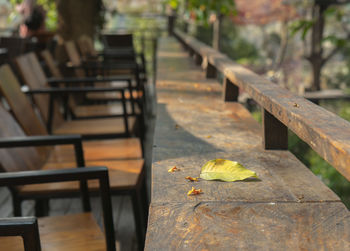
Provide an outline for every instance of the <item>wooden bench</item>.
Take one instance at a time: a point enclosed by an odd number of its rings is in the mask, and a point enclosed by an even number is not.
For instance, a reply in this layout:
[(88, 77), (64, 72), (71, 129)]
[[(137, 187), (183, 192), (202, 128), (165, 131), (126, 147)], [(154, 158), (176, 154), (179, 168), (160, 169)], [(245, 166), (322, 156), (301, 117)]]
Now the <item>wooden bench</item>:
[[(174, 34), (195, 59), (195, 63), (204, 62), (205, 72), (193, 63), (174, 38), (162, 38), (159, 44), (158, 58), (157, 87), (158, 106), (153, 153), (152, 182), (151, 202), (145, 250), (327, 250), (346, 250), (350, 248), (350, 213), (337, 196), (328, 188), (306, 167), (287, 150), (287, 138), (288, 128), (292, 130), (346, 177), (350, 179), (350, 124), (324, 109), (273, 84), (236, 64), (225, 56), (175, 29)], [(202, 166), (208, 161), (217, 158), (223, 158), (237, 161), (257, 173), (261, 181), (225, 182), (200, 180), (194, 183), (187, 181), (186, 176), (198, 177)], [(239, 92), (238, 87), (243, 89), (263, 108), (263, 124), (262, 128), (242, 105), (236, 102)], [(206, 78), (215, 76), (218, 70), (226, 77), (222, 87), (215, 79)], [(202, 189), (203, 193), (196, 196), (186, 196), (192, 186)], [(181, 170), (170, 174), (168, 169), (175, 166)]]

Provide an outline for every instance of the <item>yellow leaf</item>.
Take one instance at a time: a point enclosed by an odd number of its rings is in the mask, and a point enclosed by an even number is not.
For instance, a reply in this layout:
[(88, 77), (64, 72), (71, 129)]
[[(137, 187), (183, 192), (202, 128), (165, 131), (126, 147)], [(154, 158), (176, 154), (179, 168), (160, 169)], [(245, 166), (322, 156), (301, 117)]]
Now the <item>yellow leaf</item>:
[(188, 191), (187, 195), (189, 196), (190, 195), (197, 195), (203, 192), (202, 191), (201, 189), (195, 189), (193, 186), (192, 189)]
[(243, 180), (249, 178), (258, 178), (256, 173), (246, 168), (237, 162), (228, 160), (220, 159), (215, 159), (209, 161), (203, 166), (201, 171), (200, 178), (207, 180), (213, 180), (232, 181)]
[(171, 172), (179, 171), (180, 169), (175, 166), (169, 169), (168, 170), (169, 174)]
[(198, 181), (198, 177), (194, 178), (189, 176), (186, 176), (185, 179), (186, 179), (193, 182), (194, 181)]

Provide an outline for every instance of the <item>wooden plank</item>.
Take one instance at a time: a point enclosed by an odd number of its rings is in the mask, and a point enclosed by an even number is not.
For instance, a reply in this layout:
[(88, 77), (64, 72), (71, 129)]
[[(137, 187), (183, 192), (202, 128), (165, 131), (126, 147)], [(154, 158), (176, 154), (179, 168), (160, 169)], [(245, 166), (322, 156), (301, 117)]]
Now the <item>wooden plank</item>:
[(164, 205), (158, 203), (151, 206), (146, 244), (146, 250), (268, 250), (350, 250), (350, 216), (348, 210), (340, 203), (315, 203), (311, 204), (301, 203), (234, 203), (204, 202), (194, 203), (176, 203)]
[[(153, 153), (152, 180), (152, 197), (145, 250), (226, 250), (239, 249), (243, 250), (282, 249), (293, 250), (297, 249), (316, 250), (333, 246), (342, 250), (349, 247), (350, 223), (349, 212), (340, 201), (338, 197), (289, 152), (282, 150), (265, 150), (261, 149), (262, 133), (261, 127), (241, 104), (235, 102), (223, 103), (219, 84), (211, 79), (209, 83), (204, 74), (199, 74), (200, 68), (188, 62), (191, 59), (182, 57), (180, 46), (168, 38), (160, 43), (157, 91), (157, 117)], [(186, 180), (186, 176), (198, 177), (203, 164), (207, 161), (216, 158), (235, 160), (257, 173), (260, 179), (240, 182), (201, 181), (192, 183)], [(202, 193), (196, 196), (186, 196), (192, 186), (202, 189)], [(175, 166), (181, 170), (170, 174), (168, 169)]]
[(209, 64), (212, 64), (215, 68), (226, 76), (232, 82), (249, 94), (256, 102), (289, 128), (316, 151), (321, 156), (338, 170), (345, 177), (350, 181), (350, 123), (330, 112), (292, 93), (287, 90), (276, 85), (229, 59), (227, 56), (216, 51), (202, 43), (177, 30), (175, 35), (207, 59)]

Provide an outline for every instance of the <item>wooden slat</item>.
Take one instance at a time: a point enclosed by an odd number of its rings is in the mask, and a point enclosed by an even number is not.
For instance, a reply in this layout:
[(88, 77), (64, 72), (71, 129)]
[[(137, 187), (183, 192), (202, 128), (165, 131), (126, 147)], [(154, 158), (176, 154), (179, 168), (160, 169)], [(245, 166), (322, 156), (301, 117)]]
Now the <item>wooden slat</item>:
[(314, 149), (319, 154), (339, 171), (350, 181), (350, 123), (342, 119), (336, 115), (276, 85), (229, 59), (227, 56), (220, 53), (176, 29), (175, 33), (178, 38), (186, 43), (204, 58), (218, 70), (224, 74), (230, 81), (241, 88), (246, 92), (261, 106), (269, 112), (289, 128)]

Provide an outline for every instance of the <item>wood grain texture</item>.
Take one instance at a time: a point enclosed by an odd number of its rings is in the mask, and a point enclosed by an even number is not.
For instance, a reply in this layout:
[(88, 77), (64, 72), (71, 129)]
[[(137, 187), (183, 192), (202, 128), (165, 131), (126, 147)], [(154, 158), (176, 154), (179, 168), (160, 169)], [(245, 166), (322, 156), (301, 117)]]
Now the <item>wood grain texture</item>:
[[(179, 44), (173, 38), (162, 38), (158, 55), (157, 106), (157, 117), (153, 150), (152, 183), (152, 195), (145, 250), (325, 250), (335, 248), (341, 250), (349, 249), (350, 223), (350, 214), (338, 197), (289, 152), (282, 150), (265, 150), (261, 147), (262, 137), (262, 128), (242, 105), (235, 102), (225, 103), (222, 99), (221, 86), (214, 80), (206, 79), (205, 73), (184, 54)], [(198, 177), (202, 166), (208, 161), (217, 158), (235, 160), (257, 173), (259, 179), (237, 182), (226, 182), (201, 180), (192, 183), (186, 180), (185, 176)], [(186, 196), (192, 186), (202, 189), (202, 193), (196, 196)], [(168, 169), (175, 166), (181, 170), (170, 174)]]
[(222, 73), (233, 83), (246, 92), (261, 106), (273, 115), (295, 133), (308, 144), (321, 156), (337, 169), (345, 177), (350, 181), (350, 123), (330, 112), (306, 100), (302, 97), (296, 95), (283, 88), (281, 88), (231, 60), (225, 55), (218, 52), (204, 44), (176, 29), (174, 34), (182, 41), (187, 44), (203, 57), (207, 58), (209, 64), (212, 64), (216, 69)]
[[(91, 214), (86, 213), (84, 214), (80, 214), (63, 216), (47, 217), (41, 218), (38, 220), (41, 243), (43, 251), (62, 250), (66, 250), (87, 251), (85, 250), (98, 251), (105, 250), (106, 248), (104, 235)], [(0, 250), (13, 251), (23, 251), (23, 243), (21, 239), (13, 240), (13, 238), (0, 238)]]
[(200, 203), (175, 203), (168, 205), (155, 204), (151, 206), (146, 244), (146, 250), (350, 250), (350, 216), (348, 211), (342, 203), (315, 203), (311, 204), (299, 203), (286, 203), (282, 204), (274, 203), (237, 203), (204, 202)]

